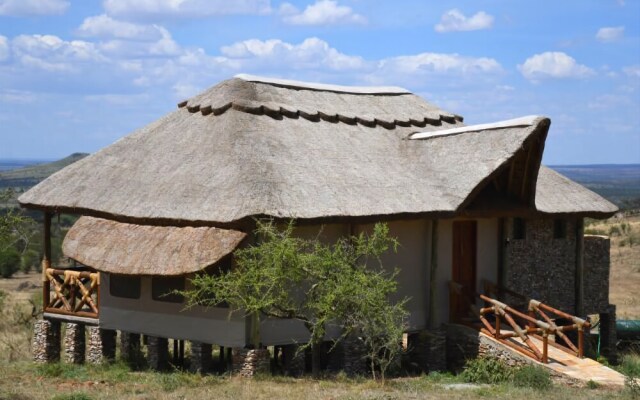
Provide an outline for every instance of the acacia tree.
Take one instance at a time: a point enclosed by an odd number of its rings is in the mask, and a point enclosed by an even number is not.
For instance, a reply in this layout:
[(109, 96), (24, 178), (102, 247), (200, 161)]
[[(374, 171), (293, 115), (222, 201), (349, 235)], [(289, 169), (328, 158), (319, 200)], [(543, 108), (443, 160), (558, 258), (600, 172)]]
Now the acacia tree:
[[(368, 352), (375, 357), (372, 369), (377, 364), (386, 371), (386, 360), (397, 355), (397, 351), (382, 353), (380, 343), (399, 346), (406, 316), (404, 309), (405, 300), (391, 304), (389, 298), (397, 289), (395, 278), (397, 272), (389, 273), (382, 265), (380, 257), (389, 250), (397, 251), (398, 242), (389, 236), (389, 230), (386, 224), (376, 224), (369, 235), (362, 233), (327, 245), (318, 239), (305, 239), (293, 236), (294, 224), (292, 220), (281, 230), (271, 221), (258, 221), (256, 232), (258, 244), (237, 250), (235, 254), (236, 267), (219, 275), (200, 274), (192, 280), (192, 289), (184, 292), (188, 306), (198, 305), (213, 306), (225, 302), (229, 304), (232, 312), (242, 312), (254, 317), (254, 334), (251, 343), (256, 347), (260, 345), (257, 329), (260, 316), (302, 321), (310, 334), (310, 341), (303, 347), (310, 346), (313, 354), (313, 372), (316, 377), (319, 372), (319, 352), (328, 324), (337, 324), (343, 328), (343, 337), (351, 333), (365, 336), (365, 344), (378, 346), (376, 351)], [(382, 363), (378, 361), (380, 353), (385, 359)]]
[(11, 205), (15, 194), (11, 188), (0, 193), (0, 274), (5, 278), (11, 277), (19, 268), (22, 254), (25, 252), (29, 244), (30, 235), (31, 219), (25, 216), (17, 209)]

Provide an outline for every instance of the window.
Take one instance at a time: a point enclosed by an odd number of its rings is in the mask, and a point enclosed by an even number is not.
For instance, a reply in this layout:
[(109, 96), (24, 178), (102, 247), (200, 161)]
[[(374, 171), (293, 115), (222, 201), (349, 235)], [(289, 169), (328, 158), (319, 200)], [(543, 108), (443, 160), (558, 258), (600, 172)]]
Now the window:
[(131, 276), (125, 275), (109, 274), (109, 292), (111, 296), (132, 299), (139, 299), (141, 291), (141, 283), (140, 276)]
[(566, 239), (567, 233), (567, 223), (565, 220), (559, 219), (555, 219), (554, 222), (554, 239)]
[(522, 240), (526, 238), (526, 227), (525, 220), (521, 218), (514, 218), (513, 221), (513, 239), (516, 240)]
[(174, 277), (154, 276), (152, 279), (152, 300), (158, 301), (176, 303), (182, 303), (184, 299), (182, 295), (171, 292), (176, 290), (181, 291), (185, 290), (185, 280), (184, 276)]

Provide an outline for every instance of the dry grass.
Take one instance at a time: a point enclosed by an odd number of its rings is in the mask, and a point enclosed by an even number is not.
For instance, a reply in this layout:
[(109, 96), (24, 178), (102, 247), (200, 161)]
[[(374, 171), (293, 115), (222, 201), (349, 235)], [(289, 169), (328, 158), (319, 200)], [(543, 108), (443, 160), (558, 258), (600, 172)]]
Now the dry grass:
[[(591, 224), (586, 228), (587, 232), (594, 232), (608, 235), (611, 234), (611, 262), (610, 285), (610, 303), (617, 305), (617, 319), (640, 319), (640, 297), (637, 292), (640, 287), (640, 215), (619, 218), (615, 217)], [(623, 233), (623, 224), (628, 226)]]

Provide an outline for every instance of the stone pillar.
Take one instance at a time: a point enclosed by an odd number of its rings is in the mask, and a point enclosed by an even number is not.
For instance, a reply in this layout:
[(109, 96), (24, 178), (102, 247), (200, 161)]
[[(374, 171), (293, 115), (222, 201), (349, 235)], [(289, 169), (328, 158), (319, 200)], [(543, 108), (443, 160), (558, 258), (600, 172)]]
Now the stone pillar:
[(283, 371), (285, 376), (289, 376), (298, 377), (304, 374), (305, 370), (305, 351), (299, 351), (298, 353), (299, 346), (295, 344), (291, 344), (282, 346), (282, 353)]
[(65, 359), (68, 363), (81, 364), (85, 362), (85, 351), (86, 347), (85, 334), (85, 327), (83, 324), (73, 323), (67, 323), (64, 338), (64, 347)]
[(33, 359), (37, 362), (55, 362), (60, 360), (60, 322), (41, 319), (35, 322), (33, 336), (32, 345)]
[(610, 363), (617, 363), (617, 348), (616, 346), (617, 342), (616, 319), (616, 306), (610, 304), (606, 313), (600, 313), (600, 353), (607, 358)]
[(131, 365), (138, 364), (141, 359), (140, 340), (140, 335), (138, 334), (120, 331), (120, 358), (126, 362)]
[(209, 371), (211, 367), (212, 361), (212, 346), (213, 345), (195, 341), (191, 341), (191, 348), (190, 371), (193, 372), (205, 373)]
[(233, 374), (238, 374), (243, 377), (252, 377), (258, 373), (266, 373), (270, 371), (270, 354), (268, 349), (255, 349), (233, 348), (232, 355), (232, 370)]
[(160, 371), (168, 369), (169, 364), (168, 362), (169, 358), (168, 343), (168, 339), (164, 338), (151, 336), (147, 336), (147, 358), (149, 366), (152, 369)]
[(364, 344), (360, 338), (355, 336), (350, 335), (343, 339), (344, 359), (344, 372), (349, 376), (364, 375), (367, 371), (367, 367), (365, 358), (366, 356), (366, 352)]
[(116, 331), (101, 329), (96, 326), (91, 326), (87, 328), (89, 337), (87, 353), (87, 362), (94, 364), (101, 364), (115, 360), (116, 342)]

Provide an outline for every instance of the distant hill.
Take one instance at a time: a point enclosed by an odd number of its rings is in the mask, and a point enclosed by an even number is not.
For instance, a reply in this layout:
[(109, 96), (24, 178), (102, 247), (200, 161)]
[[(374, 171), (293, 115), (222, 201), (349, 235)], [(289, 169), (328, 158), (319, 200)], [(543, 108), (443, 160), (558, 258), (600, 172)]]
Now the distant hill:
[(640, 164), (600, 164), (598, 165), (583, 165), (549, 166), (554, 170), (583, 185), (623, 208), (637, 208), (640, 204)]
[(88, 155), (87, 153), (74, 153), (67, 157), (53, 162), (39, 164), (0, 172), (0, 188), (28, 188), (33, 186), (40, 182), (52, 174), (73, 163), (82, 159)]

